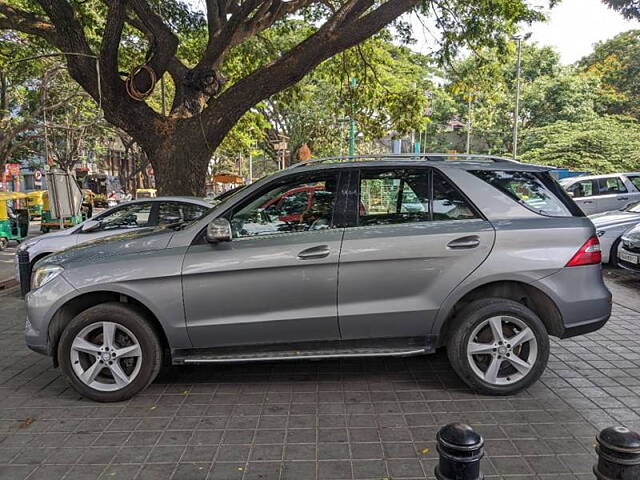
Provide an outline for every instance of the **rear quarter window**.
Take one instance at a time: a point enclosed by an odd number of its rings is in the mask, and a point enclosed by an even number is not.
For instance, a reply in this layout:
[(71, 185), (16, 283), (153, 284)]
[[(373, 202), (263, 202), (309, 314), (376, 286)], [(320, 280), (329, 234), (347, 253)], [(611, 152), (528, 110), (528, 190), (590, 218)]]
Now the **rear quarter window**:
[(584, 216), (582, 212), (561, 187), (551, 177), (547, 172), (502, 171), (496, 170), (479, 170), (470, 172), (527, 208), (541, 215), (557, 217)]

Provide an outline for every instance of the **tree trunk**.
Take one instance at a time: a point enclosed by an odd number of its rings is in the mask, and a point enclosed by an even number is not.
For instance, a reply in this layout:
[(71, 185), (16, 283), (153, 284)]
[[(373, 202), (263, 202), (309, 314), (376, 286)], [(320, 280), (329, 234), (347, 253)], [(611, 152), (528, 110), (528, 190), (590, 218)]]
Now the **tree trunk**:
[(160, 195), (185, 195), (202, 197), (206, 195), (206, 185), (208, 165), (211, 157), (209, 150), (203, 145), (198, 144), (202, 142), (192, 141), (188, 138), (175, 139), (165, 140), (162, 145), (147, 151), (154, 173), (156, 185)]

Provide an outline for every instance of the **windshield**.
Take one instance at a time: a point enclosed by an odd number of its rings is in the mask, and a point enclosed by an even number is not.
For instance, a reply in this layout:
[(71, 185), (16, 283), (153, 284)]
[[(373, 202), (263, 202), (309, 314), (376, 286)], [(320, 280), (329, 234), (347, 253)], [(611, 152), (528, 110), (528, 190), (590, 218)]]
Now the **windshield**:
[(627, 206), (620, 210), (624, 211), (636, 213), (640, 213), (640, 200), (639, 202), (633, 203)]

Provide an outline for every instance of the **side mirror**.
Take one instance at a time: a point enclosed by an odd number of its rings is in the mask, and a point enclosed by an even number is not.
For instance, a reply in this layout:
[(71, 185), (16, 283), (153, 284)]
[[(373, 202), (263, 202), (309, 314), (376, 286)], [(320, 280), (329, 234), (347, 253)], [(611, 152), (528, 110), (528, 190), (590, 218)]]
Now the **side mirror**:
[(101, 222), (100, 221), (92, 220), (88, 220), (82, 225), (81, 232), (86, 233), (91, 232), (96, 230), (101, 226)]
[(206, 232), (206, 238), (209, 243), (214, 243), (231, 241), (232, 237), (232, 233), (231, 226), (228, 220), (222, 218), (218, 218), (213, 220), (208, 224)]

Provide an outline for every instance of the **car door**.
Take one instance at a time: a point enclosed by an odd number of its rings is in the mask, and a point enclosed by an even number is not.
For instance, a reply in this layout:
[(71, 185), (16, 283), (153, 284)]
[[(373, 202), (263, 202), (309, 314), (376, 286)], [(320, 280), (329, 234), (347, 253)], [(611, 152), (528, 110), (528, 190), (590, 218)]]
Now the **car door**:
[(599, 208), (598, 186), (596, 181), (591, 179), (586, 179), (584, 180), (579, 180), (566, 187), (565, 189), (586, 215), (590, 215), (601, 211)]
[[(187, 251), (183, 266), (183, 297), (189, 335), (195, 347), (211, 347), (248, 344), (266, 344), (334, 340), (339, 338), (337, 319), (337, 271), (343, 232), (344, 228), (338, 228), (334, 216), (337, 210), (339, 174), (335, 171), (317, 171), (291, 175), (275, 180), (251, 195), (224, 215), (232, 225), (233, 237), (230, 242), (210, 244), (205, 241), (195, 242)], [(279, 212), (267, 212), (265, 207), (273, 200), (293, 190), (317, 185), (332, 194), (312, 204), (294, 221), (283, 220)]]
[(405, 337), (424, 336), (429, 333), (440, 305), (447, 295), (486, 258), (492, 247), (495, 235), (492, 225), (482, 218), (466, 198), (441, 172), (427, 168), (406, 168), (402, 169), (361, 169), (359, 181), (352, 188), (360, 200), (350, 202), (356, 216), (355, 227), (345, 229), (339, 269), (338, 311), (342, 339)]
[(629, 192), (628, 197), (629, 195), (629, 200), (628, 204), (634, 203), (640, 201), (640, 174), (626, 174), (626, 180), (625, 184), (627, 185)]
[(91, 219), (100, 222), (100, 226), (96, 229), (88, 232), (83, 232), (81, 227), (76, 236), (77, 244), (79, 244), (96, 239), (151, 226), (155, 217), (154, 202), (135, 202), (117, 207), (106, 212)]
[(617, 210), (627, 205), (630, 201), (628, 189), (620, 176), (607, 177), (597, 179), (599, 192), (598, 199), (598, 209), (596, 213)]

